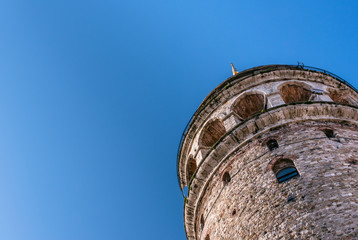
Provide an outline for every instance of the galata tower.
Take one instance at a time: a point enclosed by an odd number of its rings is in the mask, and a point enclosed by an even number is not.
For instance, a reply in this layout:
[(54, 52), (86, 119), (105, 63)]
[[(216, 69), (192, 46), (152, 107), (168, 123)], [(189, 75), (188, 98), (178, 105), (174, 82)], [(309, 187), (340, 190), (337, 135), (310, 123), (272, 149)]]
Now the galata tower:
[(358, 93), (356, 89), (338, 76), (324, 70), (300, 65), (268, 65), (252, 68), (241, 72), (233, 71), (234, 75), (215, 88), (203, 101), (186, 127), (179, 146), (177, 166), (179, 183), (184, 196), (184, 223), (187, 239), (192, 240), (285, 239), (358, 239)]

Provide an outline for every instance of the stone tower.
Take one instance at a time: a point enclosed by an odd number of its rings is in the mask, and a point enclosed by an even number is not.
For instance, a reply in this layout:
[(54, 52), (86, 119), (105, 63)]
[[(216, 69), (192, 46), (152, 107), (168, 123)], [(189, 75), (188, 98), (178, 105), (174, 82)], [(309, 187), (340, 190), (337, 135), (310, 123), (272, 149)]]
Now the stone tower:
[(320, 69), (302, 66), (280, 65), (267, 65), (246, 70), (236, 74), (222, 83), (207, 96), (193, 116), (184, 132), (179, 149), (177, 166), (180, 189), (189, 188), (184, 203), (184, 222), (187, 238), (191, 240), (283, 239), (358, 239), (358, 93), (354, 88), (338, 76)]

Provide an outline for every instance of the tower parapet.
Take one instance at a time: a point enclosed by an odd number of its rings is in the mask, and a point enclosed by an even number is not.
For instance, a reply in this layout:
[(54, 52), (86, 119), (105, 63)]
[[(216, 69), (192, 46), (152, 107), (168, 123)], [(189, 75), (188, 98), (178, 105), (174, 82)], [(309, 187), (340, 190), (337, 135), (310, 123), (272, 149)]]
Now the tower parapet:
[(358, 237), (358, 171), (358, 92), (341, 78), (324, 70), (287, 65), (267, 65), (246, 70), (236, 74), (222, 83), (207, 96), (195, 113), (183, 135), (178, 154), (178, 177), (181, 189), (188, 186), (188, 194), (184, 202), (184, 222), (187, 238), (191, 240), (226, 239), (274, 239), (279, 238), (324, 239)]

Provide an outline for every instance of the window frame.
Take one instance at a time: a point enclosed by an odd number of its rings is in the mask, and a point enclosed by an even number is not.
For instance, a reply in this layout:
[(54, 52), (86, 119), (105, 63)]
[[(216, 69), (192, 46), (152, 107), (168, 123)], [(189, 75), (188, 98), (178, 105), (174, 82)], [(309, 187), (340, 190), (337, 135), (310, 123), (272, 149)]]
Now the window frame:
[[(293, 178), (298, 177), (296, 176), (300, 176), (296, 168), (297, 167), (292, 166), (288, 166), (288, 167), (283, 168), (279, 170), (276, 174), (276, 177), (279, 183), (287, 182)], [(288, 169), (293, 169), (293, 171), (288, 172), (281, 176), (278, 175), (284, 171)], [(294, 174), (293, 176), (289, 176), (293, 174)]]

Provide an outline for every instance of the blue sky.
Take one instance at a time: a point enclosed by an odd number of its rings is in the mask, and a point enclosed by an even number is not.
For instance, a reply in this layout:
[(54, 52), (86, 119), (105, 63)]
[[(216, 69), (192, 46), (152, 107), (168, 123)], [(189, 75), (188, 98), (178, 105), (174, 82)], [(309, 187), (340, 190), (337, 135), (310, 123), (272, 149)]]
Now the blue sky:
[(323, 68), (339, 75), (357, 87), (358, 24), (358, 1), (286, 1), (213, 1), (184, 0), (178, 1), (158, 0), (152, 1), (136, 0), (126, 1), (110, 0), (44, 1), (0, 0), (0, 192), (0, 239), (23, 240), (49, 240), (146, 239), (185, 240), (183, 221), (183, 203), (176, 177), (176, 151), (183, 128), (200, 103), (211, 90), (231, 75), (230, 61), (240, 70), (264, 64), (295, 64), (299, 61), (307, 65)]

